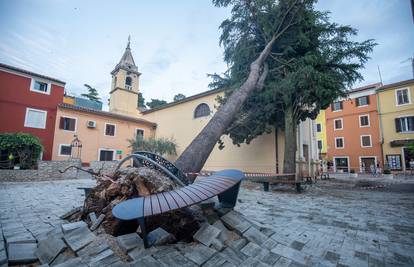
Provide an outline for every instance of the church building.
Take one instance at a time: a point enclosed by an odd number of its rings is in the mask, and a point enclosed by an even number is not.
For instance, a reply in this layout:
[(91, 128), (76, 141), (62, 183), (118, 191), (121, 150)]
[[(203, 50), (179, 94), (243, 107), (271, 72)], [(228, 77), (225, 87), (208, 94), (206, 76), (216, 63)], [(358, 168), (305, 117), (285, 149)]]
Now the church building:
[[(149, 110), (140, 110), (137, 105), (138, 101), (140, 73), (131, 52), (130, 39), (120, 61), (111, 73), (112, 79), (109, 107), (109, 112), (101, 111), (64, 103), (58, 106), (57, 119), (53, 152), (53, 160), (62, 160), (71, 156), (70, 143), (75, 134), (82, 142), (82, 162), (114, 160), (119, 160), (132, 152), (127, 139), (133, 139), (139, 134), (145, 138), (154, 137), (174, 138), (178, 146), (177, 150), (178, 156), (168, 157), (172, 162), (178, 157), (214, 115), (218, 104), (216, 100), (217, 96), (225, 94), (223, 90), (210, 90)], [(282, 130), (276, 129), (271, 133), (259, 136), (248, 145), (244, 144), (237, 146), (233, 145), (229, 137), (223, 136), (225, 148), (221, 150), (216, 145), (205, 165), (204, 170), (218, 170), (228, 168), (234, 168), (249, 172), (264, 172), (268, 173), (283, 172), (284, 136)], [(316, 127), (314, 121), (306, 120), (299, 125), (297, 138), (298, 146), (297, 157), (298, 171), (304, 175), (313, 174), (319, 164), (316, 137)]]

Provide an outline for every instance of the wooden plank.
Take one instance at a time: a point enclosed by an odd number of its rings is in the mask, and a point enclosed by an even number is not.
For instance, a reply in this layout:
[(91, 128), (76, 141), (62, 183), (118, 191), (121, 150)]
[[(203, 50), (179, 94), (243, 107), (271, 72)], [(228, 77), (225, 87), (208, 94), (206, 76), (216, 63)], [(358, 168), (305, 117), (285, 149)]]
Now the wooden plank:
[(148, 196), (144, 198), (144, 217), (149, 216), (151, 216), (152, 215), (151, 200), (150, 196)]
[(210, 188), (212, 188), (216, 190), (220, 193), (228, 189), (229, 187), (221, 185), (216, 183), (210, 182), (201, 182), (198, 184), (206, 186)]
[(226, 190), (234, 185), (235, 184), (227, 184), (220, 182), (222, 181), (214, 180), (209, 180), (211, 181), (207, 181), (202, 184), (206, 184), (211, 186), (215, 185), (214, 186), (219, 188), (223, 190)]
[[(180, 188), (184, 191), (192, 198), (197, 202), (202, 201), (208, 198), (206, 195), (202, 194), (200, 194), (200, 192), (188, 186), (186, 187)], [(195, 196), (198, 199), (194, 199)]]
[(237, 181), (226, 179), (217, 178), (216, 180), (216, 178), (212, 178), (211, 181), (215, 182), (213, 183), (219, 183), (227, 186), (231, 186), (230, 187), (238, 182), (239, 181)]
[(174, 198), (173, 198), (169, 192), (164, 192), (162, 193), (166, 200), (170, 208), (170, 210), (178, 209), (179, 207), (177, 203)]
[(214, 195), (216, 195), (220, 194), (221, 190), (214, 188), (206, 184), (203, 184), (198, 182), (197, 185), (197, 186), (202, 188), (210, 192)]
[(183, 192), (178, 189), (175, 190), (170, 192), (175, 192), (178, 196), (182, 198), (186, 204), (186, 206), (188, 206), (194, 204), (194, 201), (187, 195)]
[(157, 196), (155, 194), (150, 196), (151, 198), (152, 213), (153, 215), (160, 214), (161, 212), (160, 206), (158, 200)]
[(161, 210), (162, 213), (166, 212), (170, 210), (170, 208), (165, 198), (162, 193), (158, 193), (157, 195), (156, 193)]
[(193, 193), (188, 190), (184, 187), (180, 188), (177, 190), (187, 195), (193, 202), (194, 203), (196, 203), (202, 200), (202, 199)]
[(195, 184), (192, 184), (189, 188), (193, 189), (191, 190), (196, 190), (198, 193), (203, 195), (207, 198), (213, 197), (215, 194), (201, 187), (199, 187)]
[(176, 202), (179, 208), (180, 208), (184, 207), (188, 205), (180, 195), (179, 195), (174, 191), (170, 191), (168, 192), (171, 196)]

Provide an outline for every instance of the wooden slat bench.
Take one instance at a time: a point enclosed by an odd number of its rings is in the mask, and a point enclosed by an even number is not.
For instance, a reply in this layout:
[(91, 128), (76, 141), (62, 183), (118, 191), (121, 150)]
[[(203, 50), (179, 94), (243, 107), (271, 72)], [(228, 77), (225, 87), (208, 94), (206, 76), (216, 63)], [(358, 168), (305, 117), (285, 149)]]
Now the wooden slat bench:
[(295, 179), (296, 175), (293, 173), (284, 174), (268, 173), (245, 173), (246, 179), (247, 177), (249, 181), (260, 183), (264, 184), (263, 185), (264, 191), (269, 191), (269, 188), (271, 184), (291, 184), (295, 186), (296, 187), (296, 191), (300, 193), (302, 191), (301, 182), (296, 180)]
[(221, 207), (232, 208), (236, 205), (240, 183), (244, 176), (243, 172), (236, 170), (223, 170), (190, 185), (167, 192), (158, 193), (144, 197), (140, 197), (124, 201), (115, 206), (112, 210), (113, 216), (121, 220), (137, 220), (142, 230), (144, 240), (144, 244), (147, 248), (148, 244), (146, 238), (145, 218), (193, 205), (218, 195), (218, 197)]

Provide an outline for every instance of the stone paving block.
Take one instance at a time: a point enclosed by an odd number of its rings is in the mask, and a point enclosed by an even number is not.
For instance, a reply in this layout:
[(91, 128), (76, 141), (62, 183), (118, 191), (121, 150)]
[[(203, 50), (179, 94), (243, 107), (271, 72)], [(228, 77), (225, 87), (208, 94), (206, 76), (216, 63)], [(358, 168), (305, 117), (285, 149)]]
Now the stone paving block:
[(160, 261), (162, 265), (170, 267), (182, 267), (180, 266), (187, 267), (191, 267), (198, 266), (190, 260), (185, 257), (178, 252), (179, 251), (175, 251), (164, 255), (158, 259), (159, 263)]
[(271, 265), (271, 266), (275, 264), (275, 263), (280, 257), (280, 255), (278, 255), (266, 249), (262, 249), (258, 255), (256, 257), (257, 259), (266, 264)]
[(274, 240), (270, 238), (268, 238), (262, 245), (262, 247), (267, 248), (269, 250), (273, 249), (278, 243)]
[(61, 238), (57, 238), (51, 237), (50, 238), (43, 240), (38, 243), (38, 246), (36, 251), (35, 254), (39, 260), (42, 264), (50, 264), (58, 255), (60, 253), (67, 247)]
[(23, 232), (21, 232), (11, 236), (7, 237), (6, 238), (6, 242), (7, 244), (16, 243), (36, 243), (36, 240), (31, 233), (26, 230)]
[(87, 262), (89, 267), (96, 267), (105, 266), (116, 262), (122, 260), (110, 249), (108, 249), (104, 251), (92, 258)]
[(240, 250), (249, 242), (245, 239), (243, 238), (241, 239), (235, 240), (230, 242), (230, 243), (227, 245), (231, 248), (235, 250)]
[(247, 256), (249, 257), (253, 257), (258, 255), (262, 249), (260, 246), (252, 242), (250, 242), (239, 251), (241, 252)]
[(195, 245), (187, 246), (185, 250), (184, 251), (184, 256), (196, 263), (196, 264), (201, 265), (210, 259), (216, 252), (216, 251), (208, 247), (201, 244), (197, 244)]
[(262, 245), (268, 238), (268, 237), (254, 227), (250, 227), (243, 235), (246, 239), (259, 245)]
[(80, 227), (82, 228), (75, 229), (64, 235), (64, 239), (71, 249), (76, 252), (90, 243), (96, 238), (94, 234), (86, 227)]
[(217, 238), (221, 231), (221, 230), (213, 226), (206, 223), (201, 226), (201, 228), (194, 234), (193, 239), (207, 246), (210, 246), (214, 239)]
[(92, 224), (96, 222), (97, 220), (97, 218), (95, 212), (92, 212), (88, 214), (89, 219), (91, 220)]
[(327, 251), (324, 257), (324, 259), (333, 263), (335, 263), (339, 261), (340, 257), (340, 255), (336, 253), (331, 251)]
[(117, 237), (117, 242), (121, 249), (126, 253), (137, 247), (143, 247), (143, 241), (140, 236), (136, 233), (132, 233), (128, 234), (120, 236)]
[(73, 258), (66, 261), (65, 262), (55, 265), (53, 266), (55, 267), (85, 267), (89, 266), (87, 265), (81, 261), (81, 258)]
[(212, 225), (217, 228), (221, 230), (220, 235), (219, 233), (218, 239), (222, 241), (225, 244), (227, 244), (232, 241), (238, 239), (242, 238), (241, 237), (233, 231), (229, 231), (225, 225), (219, 220)]
[(292, 260), (289, 259), (284, 257), (280, 257), (273, 266), (278, 267), (287, 267), (291, 265), (292, 264)]
[(223, 256), (219, 254), (214, 254), (209, 260), (203, 264), (203, 267), (211, 267), (222, 266), (226, 261), (226, 260)]
[(37, 261), (37, 256), (36, 258), (35, 252), (37, 248), (37, 244), (35, 243), (10, 243), (12, 244), (8, 244), (8, 260), (9, 264), (20, 264), (29, 263)]
[(7, 263), (8, 260), (7, 257), (5, 249), (0, 249), (0, 266)]
[(232, 248), (228, 247), (221, 252), (220, 253), (226, 260), (236, 265), (238, 265), (242, 263), (247, 257), (239, 251), (231, 249)]
[(295, 241), (291, 243), (290, 247), (299, 251), (301, 251), (305, 245), (304, 243), (297, 241)]
[(105, 217), (105, 214), (100, 214), (98, 218), (96, 220), (92, 225), (90, 229), (92, 230), (90, 231), (92, 231), (96, 230), (103, 221)]
[(240, 214), (232, 210), (223, 216), (221, 218), (222, 222), (231, 229), (233, 229), (239, 233), (239, 234), (243, 234), (246, 231), (251, 227), (251, 224), (246, 220), (241, 217), (244, 217)]
[(164, 245), (175, 241), (175, 237), (171, 234), (166, 231), (162, 228), (158, 227), (158, 228), (148, 233), (147, 238), (149, 246), (153, 246), (154, 245), (156, 246), (160, 245)]
[(74, 252), (71, 249), (67, 248), (65, 250), (56, 257), (50, 265), (52, 266), (60, 264), (65, 262), (71, 259), (76, 258), (76, 256)]
[(142, 266), (149, 267), (158, 267), (162, 264), (161, 263), (157, 261), (157, 260), (150, 256), (145, 256), (147, 257), (143, 257), (135, 261), (130, 263), (130, 267), (144, 267)]
[(271, 266), (262, 262), (256, 258), (252, 257), (250, 257), (243, 261), (243, 263), (239, 266), (246, 267), (269, 267)]
[(61, 216), (60, 217), (60, 218), (65, 219), (69, 218), (71, 216), (77, 212), (78, 212), (83, 209), (82, 208), (81, 206), (79, 207), (77, 207), (72, 209), (66, 213)]
[(63, 233), (66, 234), (76, 229), (84, 227), (87, 227), (87, 224), (83, 221), (77, 221), (79, 222), (75, 222), (66, 224), (62, 224), (61, 228), (62, 228)]
[(146, 249), (143, 247), (137, 247), (130, 251), (128, 254), (132, 259), (136, 261), (144, 257), (153, 255), (154, 254), (158, 251), (158, 248), (154, 247), (151, 247)]
[(102, 241), (95, 240), (83, 248), (77, 251), (76, 253), (78, 256), (83, 258), (87, 257), (91, 257), (95, 256), (105, 250), (109, 248), (109, 246), (107, 243), (103, 243)]
[(216, 239), (213, 240), (211, 244), (211, 247), (218, 251), (222, 251), (225, 247), (225, 246), (222, 241), (216, 238)]
[(306, 264), (310, 256), (304, 253), (291, 248), (283, 245), (282, 244), (278, 244), (276, 247), (271, 250), (271, 252), (282, 256), (290, 259), (301, 264)]

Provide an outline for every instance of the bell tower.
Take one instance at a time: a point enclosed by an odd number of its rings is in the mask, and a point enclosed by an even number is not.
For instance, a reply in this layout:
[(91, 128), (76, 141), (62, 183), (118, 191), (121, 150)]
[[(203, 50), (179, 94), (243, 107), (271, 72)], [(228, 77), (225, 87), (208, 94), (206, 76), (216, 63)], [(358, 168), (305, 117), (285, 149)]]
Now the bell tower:
[(138, 107), (139, 79), (141, 74), (138, 70), (138, 68), (135, 64), (131, 51), (130, 44), (130, 37), (129, 35), (127, 45), (124, 53), (119, 62), (111, 73), (112, 77), (112, 81), (110, 95), (109, 111), (115, 113), (131, 116), (139, 116), (140, 114)]

